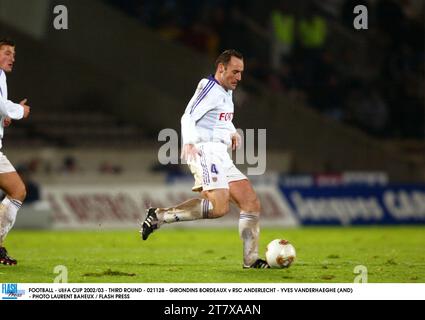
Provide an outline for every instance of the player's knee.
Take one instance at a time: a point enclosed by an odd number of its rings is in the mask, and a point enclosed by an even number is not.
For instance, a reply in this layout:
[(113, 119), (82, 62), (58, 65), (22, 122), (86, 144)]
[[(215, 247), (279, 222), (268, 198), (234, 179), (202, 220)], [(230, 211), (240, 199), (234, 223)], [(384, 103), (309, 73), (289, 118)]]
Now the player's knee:
[(18, 200), (22, 202), (25, 200), (27, 193), (27, 192), (26, 188), (24, 184), (20, 184), (19, 186), (15, 188), (10, 196), (14, 199)]

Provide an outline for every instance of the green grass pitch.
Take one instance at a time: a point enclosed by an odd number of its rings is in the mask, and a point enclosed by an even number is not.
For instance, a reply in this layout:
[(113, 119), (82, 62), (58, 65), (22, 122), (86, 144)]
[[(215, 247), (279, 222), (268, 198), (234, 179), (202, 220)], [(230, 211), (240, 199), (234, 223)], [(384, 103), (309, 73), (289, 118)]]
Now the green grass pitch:
[(289, 269), (245, 270), (241, 267), (242, 245), (236, 228), (222, 229), (179, 229), (163, 227), (146, 241), (141, 240), (137, 231), (29, 231), (13, 230), (5, 243), (10, 255), (18, 259), (18, 265), (13, 267), (0, 265), (0, 282), (25, 283), (52, 283), (55, 277), (54, 268), (58, 265), (66, 266), (68, 270), (68, 281), (72, 283), (198, 283), (281, 283), (285, 282), (298, 283), (331, 283), (352, 282), (357, 275), (352, 272), (357, 265), (367, 266), (369, 282), (412, 283), (425, 282), (425, 226), (408, 227), (341, 227), (327, 228), (319, 227), (292, 229), (261, 229), (260, 253), (264, 258), (265, 248), (268, 242), (277, 238), (285, 238), (291, 241), (297, 250), (297, 260)]

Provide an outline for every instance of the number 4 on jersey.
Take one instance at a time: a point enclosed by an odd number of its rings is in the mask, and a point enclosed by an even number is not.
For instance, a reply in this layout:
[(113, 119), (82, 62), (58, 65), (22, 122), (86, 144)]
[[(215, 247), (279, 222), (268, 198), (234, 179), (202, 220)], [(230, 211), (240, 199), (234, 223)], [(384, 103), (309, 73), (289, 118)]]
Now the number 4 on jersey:
[(215, 164), (212, 164), (211, 167), (211, 172), (217, 174), (218, 174), (218, 172)]

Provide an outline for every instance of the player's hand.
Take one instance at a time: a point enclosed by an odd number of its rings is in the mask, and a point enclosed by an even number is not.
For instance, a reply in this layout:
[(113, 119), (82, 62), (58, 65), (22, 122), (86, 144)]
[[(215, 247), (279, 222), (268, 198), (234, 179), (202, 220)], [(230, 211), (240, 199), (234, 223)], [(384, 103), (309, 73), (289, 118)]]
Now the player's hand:
[(8, 117), (5, 117), (3, 120), (3, 127), (7, 127), (11, 125), (12, 121), (12, 119)]
[(30, 112), (30, 107), (25, 103), (27, 103), (27, 99), (22, 100), (19, 104), (24, 108), (24, 113), (23, 118), (27, 118), (28, 117)]
[(195, 161), (197, 156), (199, 155), (199, 152), (195, 146), (196, 145), (190, 144), (185, 144), (183, 147), (181, 155), (181, 159), (185, 160), (186, 162)]
[(241, 137), (238, 132), (236, 132), (231, 135), (232, 145), (232, 150), (234, 150), (238, 149), (241, 145), (241, 141), (242, 141)]

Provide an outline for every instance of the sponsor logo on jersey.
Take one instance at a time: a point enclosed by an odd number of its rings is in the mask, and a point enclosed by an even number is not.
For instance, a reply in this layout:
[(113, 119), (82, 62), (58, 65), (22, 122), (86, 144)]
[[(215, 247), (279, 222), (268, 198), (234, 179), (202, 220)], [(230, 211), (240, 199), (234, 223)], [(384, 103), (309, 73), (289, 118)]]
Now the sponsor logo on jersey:
[(232, 121), (234, 113), (232, 112), (230, 113), (220, 113), (219, 118), (220, 121)]

